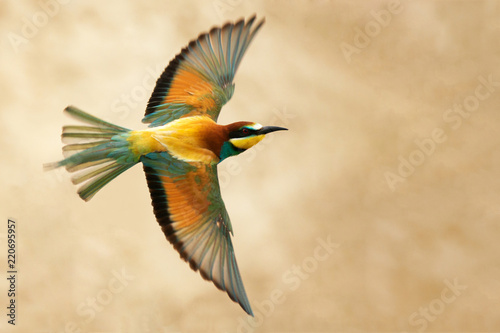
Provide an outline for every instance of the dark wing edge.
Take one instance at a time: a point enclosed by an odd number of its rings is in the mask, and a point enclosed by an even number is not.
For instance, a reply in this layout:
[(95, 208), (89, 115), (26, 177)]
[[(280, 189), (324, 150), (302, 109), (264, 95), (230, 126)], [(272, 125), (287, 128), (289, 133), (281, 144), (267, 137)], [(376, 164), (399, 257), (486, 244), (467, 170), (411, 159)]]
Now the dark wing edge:
[[(241, 19), (234, 23), (226, 23), (222, 28), (214, 27), (207, 33), (200, 34), (198, 38), (190, 42), (169, 64), (159, 78), (148, 102), (143, 123), (151, 123), (150, 127), (159, 126), (176, 119), (189, 115), (206, 114), (216, 121), (223, 105), (231, 98), (234, 91), (233, 79), (243, 56), (255, 35), (264, 23), (264, 19), (260, 20), (253, 29), (256, 16), (254, 15), (246, 21)], [(175, 86), (177, 81), (185, 85), (191, 79), (178, 76), (182, 69), (182, 74), (187, 72), (195, 75), (201, 80), (211, 86), (211, 94), (194, 95), (195, 101), (193, 101), (193, 91), (179, 91)], [(211, 103), (207, 103), (203, 108), (197, 102), (208, 98), (212, 99)], [(192, 85), (200, 85), (199, 80)]]
[(175, 229), (176, 221), (171, 220), (167, 195), (162, 181), (159, 175), (165, 173), (155, 168), (144, 165), (144, 169), (152, 201), (155, 216), (167, 239), (180, 254), (181, 258), (187, 262), (194, 271), (200, 271), (201, 276), (205, 279), (213, 282), (216, 287), (226, 292), (233, 301), (238, 303), (249, 315), (254, 316), (245, 291), (236, 260), (229, 229), (224, 219), (225, 211), (216, 215), (198, 225), (193, 225), (177, 230)]

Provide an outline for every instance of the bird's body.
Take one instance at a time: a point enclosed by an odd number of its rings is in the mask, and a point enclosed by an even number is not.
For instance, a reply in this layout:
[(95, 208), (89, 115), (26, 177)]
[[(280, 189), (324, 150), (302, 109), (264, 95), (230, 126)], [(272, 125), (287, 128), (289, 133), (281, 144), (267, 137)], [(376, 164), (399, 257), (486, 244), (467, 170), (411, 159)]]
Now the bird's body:
[(227, 141), (227, 136), (228, 132), (226, 127), (218, 124), (208, 117), (204, 116), (193, 116), (175, 120), (162, 126), (141, 130), (131, 132), (128, 140), (131, 144), (130, 148), (137, 156), (144, 155), (151, 152), (167, 151), (174, 157), (180, 160), (188, 162), (198, 162), (208, 164), (219, 163), (219, 158), (220, 150), (224, 141)]
[(231, 97), (234, 90), (233, 77), (244, 53), (263, 21), (254, 26), (255, 16), (246, 22), (242, 20), (212, 29), (209, 33), (201, 35), (172, 60), (159, 79), (148, 104), (143, 122), (150, 123), (150, 128), (141, 130), (130, 130), (102, 120), (71, 106), (64, 110), (88, 126), (64, 126), (62, 135), (63, 141), (72, 141), (62, 148), (66, 158), (61, 161), (45, 165), (48, 169), (64, 167), (71, 172), (78, 172), (72, 179), (74, 184), (84, 183), (78, 191), (81, 198), (88, 201), (102, 188), (121, 173), (138, 163), (143, 164), (156, 218), (167, 238), (186, 261), (206, 279), (213, 281), (217, 287), (227, 292), (231, 299), (239, 303), (247, 313), (253, 314), (238, 270), (231, 241), (232, 225), (221, 197), (217, 174), (217, 164), (229, 157), (239, 154), (262, 140), (267, 133), (285, 129), (246, 121), (223, 125), (215, 123), (221, 108)]
[[(221, 160), (221, 153), (224, 143), (229, 140), (229, 133), (245, 125), (251, 126), (255, 124), (248, 122), (239, 122), (226, 125), (219, 125), (210, 118), (205, 116), (193, 116), (176, 120), (161, 126), (144, 130), (132, 131), (128, 139), (131, 144), (130, 150), (137, 155), (144, 155), (150, 152), (157, 151), (167, 151), (174, 157), (180, 160), (188, 162), (198, 162), (208, 164), (218, 164)], [(256, 139), (259, 141), (265, 136), (262, 135)]]

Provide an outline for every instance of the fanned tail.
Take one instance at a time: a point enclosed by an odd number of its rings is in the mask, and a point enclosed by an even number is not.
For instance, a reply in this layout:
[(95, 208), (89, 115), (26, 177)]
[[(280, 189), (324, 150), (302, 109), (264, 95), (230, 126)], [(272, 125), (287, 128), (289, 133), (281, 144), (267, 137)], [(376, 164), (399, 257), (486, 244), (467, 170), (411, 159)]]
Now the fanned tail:
[(110, 123), (95, 117), (73, 106), (69, 106), (64, 110), (71, 116), (92, 126), (63, 126), (62, 143), (67, 143), (63, 148), (64, 159), (58, 162), (45, 164), (43, 169), (50, 170), (64, 166), (68, 172), (79, 172), (72, 177), (73, 184), (85, 183), (78, 189), (78, 194), (83, 200), (88, 201), (103, 187), (113, 179), (137, 163), (139, 159), (129, 149), (128, 134), (130, 130)]

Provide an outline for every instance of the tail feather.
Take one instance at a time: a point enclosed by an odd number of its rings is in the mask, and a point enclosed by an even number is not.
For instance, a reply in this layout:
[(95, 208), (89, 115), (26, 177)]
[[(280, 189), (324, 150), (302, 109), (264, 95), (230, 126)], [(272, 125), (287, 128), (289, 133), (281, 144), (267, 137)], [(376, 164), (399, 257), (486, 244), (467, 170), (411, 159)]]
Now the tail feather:
[(63, 147), (63, 154), (65, 158), (70, 156), (80, 151), (90, 148), (95, 147), (99, 145), (107, 142), (107, 140), (102, 140), (98, 141), (86, 143), (82, 143), (68, 144), (67, 145)]
[[(72, 182), (76, 185), (86, 181), (92, 178), (115, 168), (117, 163), (111, 160), (107, 159), (102, 162), (99, 161), (86, 163), (85, 167), (86, 171), (72, 177)], [(111, 162), (104, 166), (100, 166), (101, 163)], [(99, 168), (90, 168), (95, 165), (99, 165)]]
[(67, 138), (88, 139), (109, 139), (113, 136), (117, 134), (115, 133), (63, 133), (62, 136), (63, 139)]
[(45, 164), (44, 169), (49, 170), (64, 166), (68, 172), (79, 172), (72, 177), (72, 183), (77, 184), (85, 183), (79, 188), (78, 193), (83, 200), (88, 201), (103, 187), (113, 179), (139, 161), (139, 156), (135, 156), (129, 149), (128, 134), (130, 130), (110, 123), (95, 117), (73, 106), (69, 106), (64, 110), (70, 115), (78, 120), (91, 125), (92, 126), (63, 126), (62, 141), (67, 144), (62, 148), (65, 159), (58, 162)]
[[(63, 133), (72, 133), (70, 132), (80, 133), (91, 132), (89, 133), (102, 132), (108, 132), (109, 128), (102, 127), (86, 126), (66, 125), (68, 126), (63, 126)], [(112, 130), (115, 131), (110, 133), (113, 134), (117, 131), (116, 130)]]
[(112, 159), (101, 159), (103, 160), (94, 161), (78, 164), (71, 166), (66, 166), (66, 170), (69, 172), (74, 172), (86, 169), (89, 169), (95, 166), (97, 166), (104, 163), (112, 161)]
[(128, 169), (133, 165), (119, 165), (118, 163), (114, 163), (112, 169), (102, 171), (97, 174), (106, 171), (101, 177), (95, 179), (91, 182), (88, 182), (78, 189), (78, 193), (81, 198), (86, 201), (89, 201), (98, 191), (112, 180), (122, 173)]
[(64, 111), (76, 119), (85, 123), (94, 125), (98, 128), (106, 128), (113, 129), (119, 132), (126, 132), (130, 131), (129, 129), (110, 123), (89, 114), (73, 106), (68, 106)]

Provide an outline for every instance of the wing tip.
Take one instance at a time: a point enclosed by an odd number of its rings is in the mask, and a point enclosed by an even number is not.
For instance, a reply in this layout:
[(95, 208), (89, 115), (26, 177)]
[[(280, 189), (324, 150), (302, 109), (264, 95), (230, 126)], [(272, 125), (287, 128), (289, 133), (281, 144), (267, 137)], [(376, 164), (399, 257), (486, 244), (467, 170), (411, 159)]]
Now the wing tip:
[[(257, 13), (253, 13), (247, 20), (244, 16), (234, 21), (228, 21), (221, 26), (214, 26), (207, 32), (201, 33), (196, 40), (201, 37), (212, 34), (217, 31), (226, 29), (231, 26), (235, 26), (244, 24), (246, 26), (251, 26), (257, 18)], [(261, 25), (265, 23), (265, 17), (262, 17), (258, 22), (256, 27), (255, 30), (258, 29)]]
[[(226, 292), (226, 293), (232, 301), (240, 305), (241, 308), (248, 314), (254, 318), (254, 315), (246, 294), (244, 288), (241, 293), (232, 293), (227, 290), (223, 285), (219, 284), (217, 280), (213, 279), (203, 270), (199, 269), (199, 270), (200, 274), (204, 280), (210, 281), (220, 290)], [(190, 263), (190, 267), (196, 272), (199, 268), (193, 268), (196, 267), (196, 263)], [(243, 284), (242, 287), (243, 288)]]
[[(246, 36), (250, 36), (249, 41), (240, 53), (235, 65), (233, 65), (234, 71), (237, 67), (246, 48), (257, 32), (265, 22), (264, 17), (258, 21), (256, 26), (253, 25), (258, 16), (254, 14), (247, 19), (241, 18), (233, 22), (229, 21), (222, 26), (214, 26), (207, 32), (201, 33), (197, 38), (190, 41), (169, 63), (157, 81), (149, 100), (148, 101), (145, 113), (142, 122), (152, 124), (149, 126), (156, 126), (159, 124), (168, 122), (179, 117), (179, 115), (174, 115), (174, 118), (161, 114), (164, 113), (168, 114), (172, 112), (167, 110), (164, 99), (168, 95), (177, 70), (181, 65), (189, 56), (193, 49), (195, 51), (200, 40), (207, 38), (212, 35), (217, 35), (232, 27), (238, 29), (241, 33), (245, 31)], [(160, 113), (155, 116), (152, 115), (158, 112)], [(216, 113), (220, 112), (220, 108)], [(154, 120), (157, 123), (153, 124)]]

